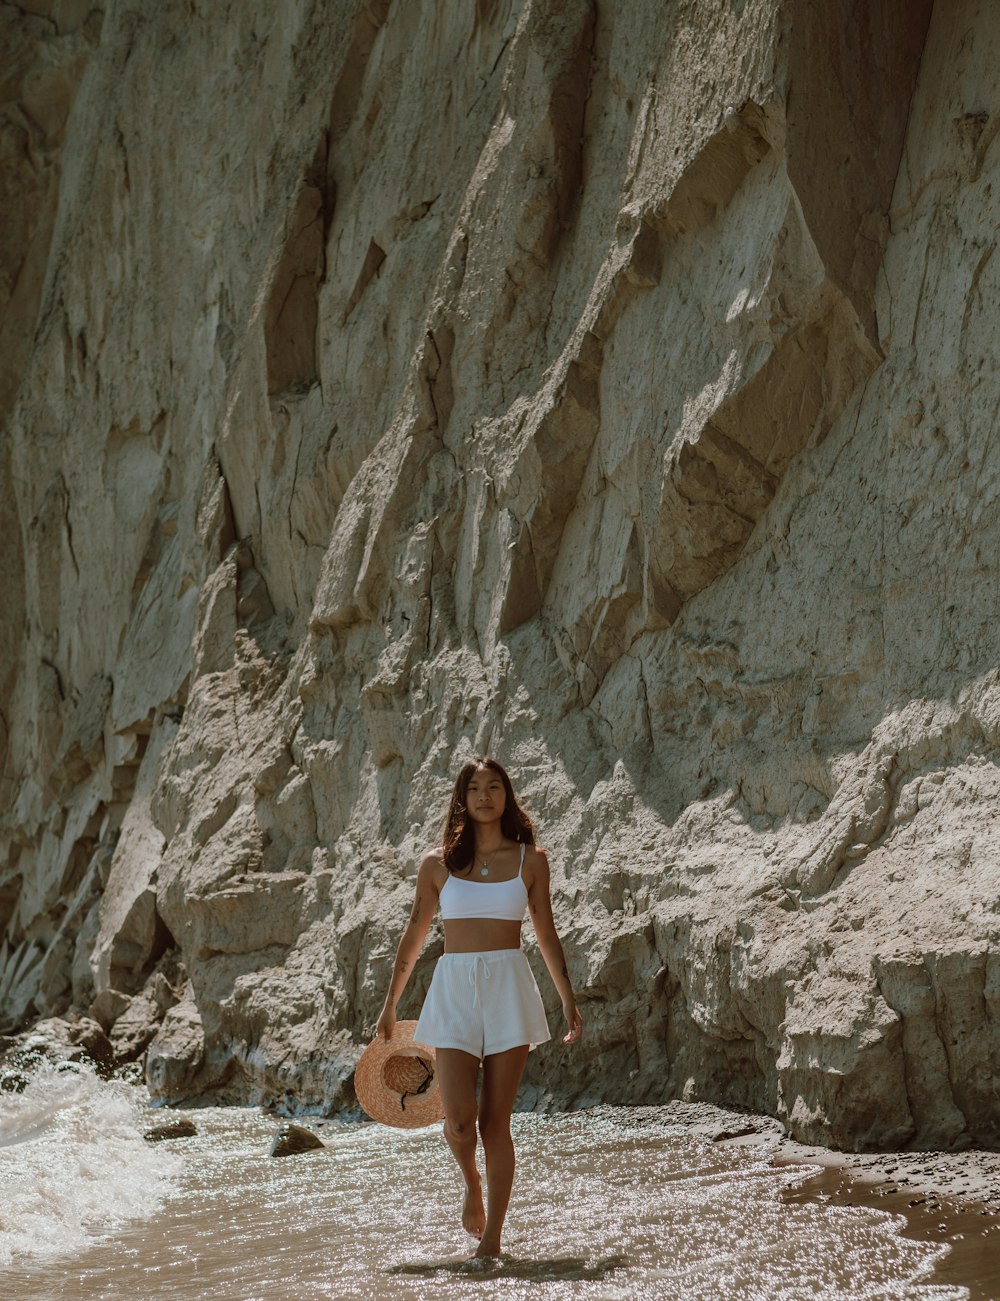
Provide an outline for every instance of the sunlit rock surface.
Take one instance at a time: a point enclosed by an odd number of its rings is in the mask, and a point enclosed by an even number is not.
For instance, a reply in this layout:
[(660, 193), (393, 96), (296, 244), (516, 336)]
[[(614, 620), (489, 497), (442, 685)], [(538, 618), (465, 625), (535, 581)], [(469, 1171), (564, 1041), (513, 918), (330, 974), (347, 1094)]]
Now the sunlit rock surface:
[[(0, 1032), (54, 1016), (92, 1015), (123, 1059), (145, 1052), (153, 1092), (331, 1108), (351, 1102), (349, 1075), (382, 998), (421, 850), (436, 841), (453, 770), (470, 753), (490, 750), (511, 767), (553, 860), (555, 909), (587, 1026), (583, 1045), (531, 1054), (525, 1098), (534, 1105), (700, 1098), (772, 1112), (799, 1138), (846, 1147), (998, 1143), (1000, 798), (1000, 480), (997, 214), (1000, 16), (984, 4), (714, 0), (702, 4), (368, 2), (88, 7), (38, 0), (3, 17), (5, 194), (0, 514), (5, 616), (0, 634), (0, 727), (3, 731)], [(414, 1016), (441, 942), (435, 931), (400, 1013)], [(528, 935), (555, 1029), (560, 1017)]]

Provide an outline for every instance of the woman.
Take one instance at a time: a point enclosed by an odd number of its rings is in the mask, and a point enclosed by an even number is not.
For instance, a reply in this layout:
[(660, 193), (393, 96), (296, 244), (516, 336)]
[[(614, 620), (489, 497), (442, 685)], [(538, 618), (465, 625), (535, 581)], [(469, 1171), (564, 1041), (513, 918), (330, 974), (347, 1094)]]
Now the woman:
[[(530, 909), (538, 945), (561, 1000), (567, 1024), (566, 1043), (578, 1042), (583, 1029), (552, 914), (547, 855), (535, 846), (532, 824), (517, 803), (507, 772), (493, 758), (483, 758), (462, 767), (453, 790), (441, 848), (425, 854), (420, 864), (411, 916), (399, 943), (391, 983), (375, 1031), (391, 1040), (399, 1000), (411, 974), (439, 903), (444, 925), (445, 951), (437, 964), (413, 1038), (436, 1048), (436, 1068), (445, 1115), (444, 1134), (466, 1182), (462, 1219), (465, 1229), (480, 1240), (476, 1257), (498, 1257), (515, 1167), (509, 1121), (529, 1050), (550, 1037), (538, 989), (519, 944), (524, 913)], [(487, 1196), (485, 1211), (476, 1157), (477, 1121), (486, 1156)], [(483, 1077), (477, 1109), (476, 1086), (481, 1060)]]

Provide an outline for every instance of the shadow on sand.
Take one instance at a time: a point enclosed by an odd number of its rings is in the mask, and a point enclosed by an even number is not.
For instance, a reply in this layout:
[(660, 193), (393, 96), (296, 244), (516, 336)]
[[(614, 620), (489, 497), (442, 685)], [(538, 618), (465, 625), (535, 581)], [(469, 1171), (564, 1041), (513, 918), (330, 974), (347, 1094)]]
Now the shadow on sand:
[(587, 1261), (580, 1257), (532, 1258), (519, 1259), (504, 1255), (494, 1259), (470, 1259), (405, 1263), (389, 1268), (386, 1272), (393, 1275), (429, 1277), (444, 1274), (460, 1275), (467, 1278), (495, 1281), (503, 1278), (527, 1280), (535, 1282), (566, 1281), (601, 1281), (615, 1270), (625, 1267), (628, 1262), (624, 1256), (613, 1256), (594, 1261)]

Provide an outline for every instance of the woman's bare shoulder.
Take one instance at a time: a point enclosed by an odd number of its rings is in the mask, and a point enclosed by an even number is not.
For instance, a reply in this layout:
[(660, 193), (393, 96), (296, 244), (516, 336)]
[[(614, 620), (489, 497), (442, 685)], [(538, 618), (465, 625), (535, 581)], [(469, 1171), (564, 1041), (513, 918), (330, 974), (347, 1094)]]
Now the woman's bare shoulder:
[(422, 856), (419, 867), (419, 872), (432, 878), (436, 883), (441, 884), (447, 877), (448, 871), (444, 864), (444, 850), (442, 846), (426, 851)]
[(540, 873), (548, 875), (549, 871), (549, 864), (546, 850), (538, 845), (526, 846), (524, 862), (524, 869), (531, 874), (532, 879)]

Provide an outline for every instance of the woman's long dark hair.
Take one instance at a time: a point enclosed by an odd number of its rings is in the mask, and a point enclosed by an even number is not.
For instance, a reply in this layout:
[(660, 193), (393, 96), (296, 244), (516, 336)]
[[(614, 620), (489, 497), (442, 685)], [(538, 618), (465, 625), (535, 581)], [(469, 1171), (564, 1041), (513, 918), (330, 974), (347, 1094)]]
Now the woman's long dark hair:
[(475, 852), (475, 839), (474, 826), (468, 816), (466, 803), (469, 783), (479, 768), (489, 768), (499, 776), (503, 784), (506, 798), (500, 826), (502, 835), (508, 839), (530, 845), (536, 844), (533, 824), (518, 803), (508, 774), (498, 761), (485, 755), (469, 762), (462, 767), (455, 781), (443, 834), (443, 862), (450, 872), (466, 872), (471, 867)]

